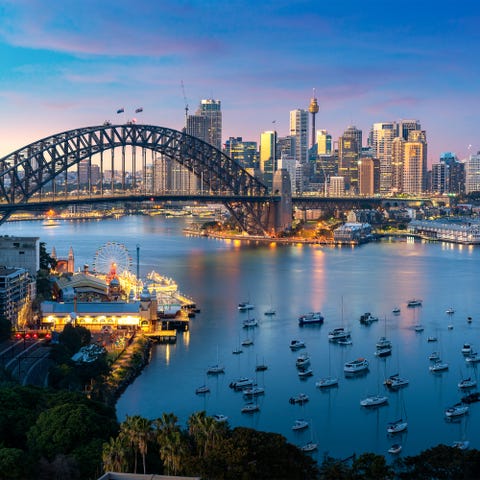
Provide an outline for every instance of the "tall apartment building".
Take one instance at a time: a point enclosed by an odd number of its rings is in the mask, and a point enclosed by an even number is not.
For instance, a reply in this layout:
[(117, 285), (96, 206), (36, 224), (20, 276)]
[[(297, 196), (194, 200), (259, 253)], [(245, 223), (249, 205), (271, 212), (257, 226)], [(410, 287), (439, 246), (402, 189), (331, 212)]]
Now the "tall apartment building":
[(403, 192), (410, 194), (420, 194), (426, 191), (427, 156), (427, 144), (425, 131), (413, 130), (409, 132), (408, 140), (404, 145), (404, 162), (403, 185)]
[(431, 189), (432, 193), (441, 194), (447, 193), (449, 190), (448, 178), (448, 174), (449, 166), (445, 163), (438, 163), (432, 164), (432, 182)]
[(380, 194), (390, 194), (392, 187), (392, 147), (394, 138), (397, 136), (397, 127), (395, 122), (384, 122), (373, 124), (370, 136), (371, 148), (372, 146), (375, 157), (379, 160), (380, 168)]
[(222, 146), (222, 122), (221, 101), (212, 99), (203, 99), (200, 103), (199, 108), (195, 114), (206, 118), (206, 124), (207, 134), (206, 141), (217, 148), (221, 150)]
[(405, 145), (406, 139), (403, 138), (403, 136), (399, 136), (394, 138), (392, 144), (392, 159), (391, 172), (392, 170), (391, 191), (393, 193), (399, 193), (403, 192), (403, 181), (404, 167)]
[(408, 139), (410, 131), (421, 131), (421, 125), (418, 120), (414, 120), (408, 119), (410, 120), (400, 120), (397, 124), (397, 136), (404, 139), (406, 142)]
[(344, 196), (345, 194), (345, 182), (343, 177), (341, 176), (332, 176), (329, 180), (328, 191), (328, 195), (333, 197), (340, 196)]
[(290, 112), (290, 135), (294, 140), (294, 155), (296, 160), (302, 164), (306, 164), (308, 159), (308, 111), (303, 109), (297, 109)]
[(465, 193), (470, 194), (468, 193), (476, 192), (480, 191), (480, 151), (476, 155), (472, 155), (466, 160), (465, 165)]

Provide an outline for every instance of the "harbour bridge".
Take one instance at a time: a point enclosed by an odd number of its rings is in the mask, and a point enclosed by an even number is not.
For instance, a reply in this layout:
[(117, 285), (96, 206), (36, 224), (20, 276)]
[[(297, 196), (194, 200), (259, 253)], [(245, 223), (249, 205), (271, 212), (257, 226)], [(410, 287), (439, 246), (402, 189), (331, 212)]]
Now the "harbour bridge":
[(265, 185), (219, 149), (197, 138), (170, 128), (132, 123), (113, 125), (108, 122), (102, 125), (75, 129), (55, 134), (29, 144), (0, 159), (0, 225), (16, 211), (47, 210), (52, 207), (79, 204), (104, 204), (116, 202), (169, 201), (193, 201), (207, 203), (222, 202), (243, 231), (260, 236), (285, 230), (291, 222), (293, 203), (302, 209), (321, 208), (330, 205), (371, 208), (381, 204), (382, 198), (333, 198), (304, 196), (292, 198), (288, 174), (276, 175), (271, 194)]

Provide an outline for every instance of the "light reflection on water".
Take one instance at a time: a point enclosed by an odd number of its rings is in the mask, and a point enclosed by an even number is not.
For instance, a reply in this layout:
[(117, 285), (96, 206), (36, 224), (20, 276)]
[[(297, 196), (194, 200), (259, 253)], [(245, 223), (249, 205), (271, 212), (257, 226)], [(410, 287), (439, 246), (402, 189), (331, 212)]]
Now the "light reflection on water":
[[(54, 245), (59, 256), (67, 256), (69, 247), (73, 246), (77, 268), (92, 263), (96, 249), (108, 241), (124, 243), (131, 253), (140, 245), (140, 271), (143, 275), (154, 269), (176, 280), (182, 291), (195, 299), (202, 312), (192, 320), (190, 331), (180, 335), (177, 344), (157, 346), (153, 349), (151, 363), (117, 403), (118, 419), (135, 414), (156, 418), (164, 412), (174, 412), (183, 424), (193, 411), (204, 409), (210, 414), (223, 413), (229, 416), (231, 425), (241, 425), (281, 433), (294, 443), (303, 445), (313, 437), (320, 443), (318, 458), (327, 450), (332, 456), (345, 457), (355, 452), (374, 451), (384, 454), (392, 443), (402, 442), (404, 454), (413, 454), (440, 442), (448, 444), (466, 437), (476, 449), (480, 447), (480, 432), (477, 427), (480, 405), (471, 405), (469, 417), (460, 422), (445, 422), (443, 411), (461, 398), (457, 385), (461, 377), (478, 376), (476, 367), (468, 366), (460, 352), (462, 344), (468, 341), (480, 350), (479, 324), (480, 314), (476, 289), (480, 256), (478, 248), (435, 243), (391, 240), (355, 248), (340, 248), (249, 244), (183, 236), (180, 230), (188, 220), (132, 216), (116, 220), (62, 223), (54, 228), (44, 227), (37, 222), (12, 223), (1, 227), (3, 234), (41, 236), (49, 252)], [(242, 396), (228, 387), (231, 380), (244, 375), (254, 377), (267, 391), (259, 400), (261, 412), (250, 416), (241, 414)], [(410, 385), (399, 392), (388, 392), (389, 404), (374, 410), (362, 409), (358, 403), (364, 396), (385, 391), (382, 379), (395, 373), (410, 379)], [(251, 334), (255, 344), (238, 356), (231, 353), (245, 335), (241, 325), (247, 314), (238, 313), (237, 304), (248, 299), (256, 304), (255, 314), (261, 325)], [(300, 381), (295, 365), (296, 353), (287, 348), (292, 338), (305, 339), (312, 361), (313, 377)], [(370, 371), (362, 377), (344, 378), (343, 363), (364, 356), (370, 361)], [(328, 330), (342, 325), (352, 330), (353, 345), (348, 346), (328, 345)], [(386, 424), (399, 418), (403, 403), (410, 427), (406, 433), (392, 440), (387, 437)], [(325, 326), (300, 328), (296, 320), (299, 314), (320, 309), (326, 317)], [(315, 388), (315, 380), (329, 373), (329, 356), (332, 374), (340, 377), (340, 386), (323, 392)], [(430, 374), (428, 355), (436, 349), (450, 366), (446, 373)], [(385, 359), (374, 357), (375, 343), (385, 333), (393, 342), (393, 354)], [(226, 374), (206, 377), (205, 369), (217, 360), (217, 348), (220, 362), (226, 365)], [(312, 422), (312, 431), (294, 433), (290, 426), (300, 416)], [(310, 395), (310, 401), (302, 407), (288, 404), (289, 397), (302, 392)], [(369, 327), (359, 325), (359, 315), (370, 311), (380, 319)], [(207, 381), (212, 393), (205, 396), (195, 395), (195, 388)], [(425, 304), (420, 308), (407, 308), (406, 301), (413, 297), (422, 298)], [(255, 373), (255, 366), (259, 358), (269, 365), (268, 371)], [(272, 318), (262, 314), (271, 305), (278, 311)], [(426, 331), (417, 334), (412, 327), (421, 322)], [(390, 312), (397, 304), (402, 310), (398, 317)], [(444, 311), (452, 305), (457, 311), (449, 317)], [(429, 335), (438, 336), (437, 344), (426, 342)], [(466, 322), (467, 316), (474, 317), (471, 325)]]

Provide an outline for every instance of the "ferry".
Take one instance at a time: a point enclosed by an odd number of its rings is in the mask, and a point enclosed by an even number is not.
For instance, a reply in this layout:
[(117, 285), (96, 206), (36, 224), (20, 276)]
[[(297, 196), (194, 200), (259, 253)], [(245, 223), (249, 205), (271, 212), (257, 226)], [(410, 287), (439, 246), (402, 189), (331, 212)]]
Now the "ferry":
[(415, 299), (415, 298), (407, 301), (407, 306), (409, 307), (413, 307), (422, 306), (422, 302), (424, 302), (420, 299)]
[(324, 320), (324, 318), (321, 314), (321, 312), (310, 312), (303, 315), (302, 315), (298, 318), (298, 322), (300, 326), (307, 324), (323, 324)]

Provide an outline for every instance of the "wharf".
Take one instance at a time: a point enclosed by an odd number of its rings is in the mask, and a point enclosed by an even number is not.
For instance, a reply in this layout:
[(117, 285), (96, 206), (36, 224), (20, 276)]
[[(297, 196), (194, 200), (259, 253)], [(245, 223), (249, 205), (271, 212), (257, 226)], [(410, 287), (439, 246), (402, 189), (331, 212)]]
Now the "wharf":
[(177, 330), (162, 330), (164, 329), (148, 333), (144, 333), (144, 336), (158, 343), (175, 343), (177, 338)]

